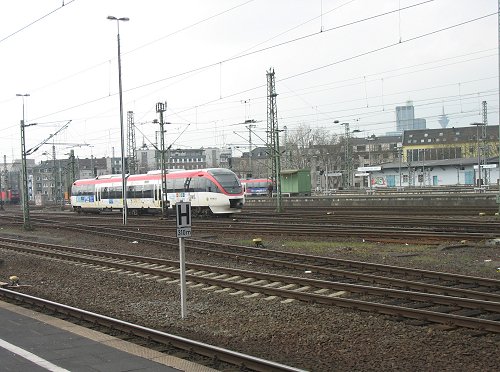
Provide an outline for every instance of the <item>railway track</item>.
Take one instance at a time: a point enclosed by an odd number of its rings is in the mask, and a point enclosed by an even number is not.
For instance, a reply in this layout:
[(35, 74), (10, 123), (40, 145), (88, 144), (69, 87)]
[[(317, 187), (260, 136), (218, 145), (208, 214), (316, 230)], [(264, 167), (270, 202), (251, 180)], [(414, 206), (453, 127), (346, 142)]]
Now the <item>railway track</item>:
[(24, 294), (16, 291), (0, 288), (0, 298), (13, 302), (19, 305), (28, 306), (36, 311), (50, 312), (51, 316), (57, 315), (63, 317), (67, 321), (72, 321), (80, 324), (84, 321), (89, 329), (99, 327), (100, 331), (106, 333), (111, 333), (116, 336), (116, 331), (120, 332), (120, 336), (128, 341), (137, 343), (142, 346), (147, 345), (156, 350), (162, 349), (172, 355), (185, 359), (195, 360), (198, 364), (202, 356), (205, 365), (227, 371), (254, 371), (299, 372), (303, 370), (244, 354), (181, 337), (102, 315)]
[[(235, 244), (228, 244), (197, 239), (186, 239), (186, 248), (193, 252), (241, 261), (257, 262), (274, 267), (281, 267), (294, 270), (301, 273), (313, 267), (316, 274), (338, 279), (343, 278), (358, 280), (364, 280), (368, 282), (377, 282), (377, 275), (392, 275), (402, 279), (415, 278), (424, 278), (430, 281), (478, 287), (489, 284), (490, 279), (475, 278), (453, 274), (401, 267), (325, 257), (280, 251), (258, 247), (243, 246)], [(99, 225), (85, 225), (65, 223), (56, 224), (51, 220), (38, 219), (37, 222), (42, 226), (50, 228), (61, 228), (84, 233), (96, 234), (130, 241), (133, 240), (147, 244), (159, 245), (174, 250), (178, 250), (178, 239), (173, 236), (145, 232), (141, 232), (139, 228), (131, 226), (125, 227), (110, 227)], [(353, 278), (353, 270), (358, 270)], [(363, 274), (369, 275), (365, 280)], [(495, 279), (493, 283), (499, 283)]]
[[(447, 287), (426, 283), (352, 272), (342, 271), (346, 277), (372, 281), (392, 287), (402, 285), (407, 289), (417, 289), (421, 292), (338, 282), (304, 278), (188, 263), (186, 277), (191, 288), (201, 288), (218, 292), (225, 292), (234, 296), (240, 295), (249, 298), (265, 295), (270, 299), (279, 299), (283, 301), (297, 300), (356, 309), (431, 322), (442, 323), (500, 333), (500, 281), (441, 273), (419, 271), (418, 275), (435, 278), (444, 278), (448, 281), (453, 280), (481, 286), (475, 290)], [(140, 275), (142, 281), (147, 279), (173, 284), (179, 283), (178, 262), (169, 260), (47, 244), (3, 238), (0, 244), (0, 248), (20, 252), (39, 255), (74, 263), (98, 270), (104, 270), (118, 274)], [(372, 269), (388, 269), (383, 265), (367, 264)], [(390, 267), (392, 271), (407, 272), (404, 268)], [(321, 270), (321, 268), (308, 265), (309, 271)], [(353, 263), (359, 267), (365, 263)], [(328, 270), (338, 272), (342, 270)]]
[[(368, 240), (386, 240), (406, 242), (417, 244), (439, 244), (445, 241), (457, 241), (464, 240), (477, 241), (496, 238), (500, 229), (500, 221), (449, 221), (437, 220), (425, 221), (410, 219), (400, 221), (391, 219), (387, 220), (368, 218), (357, 218), (349, 219), (336, 216), (324, 216), (306, 221), (298, 219), (277, 217), (252, 218), (239, 216), (232, 219), (196, 220), (193, 231), (200, 234), (213, 233), (226, 233), (230, 231), (235, 231), (239, 233), (280, 236), (301, 236), (327, 238), (352, 237)], [(175, 230), (175, 222), (171, 220), (150, 219), (145, 220), (135, 219), (122, 229), (162, 230)], [(113, 220), (106, 218), (71, 218), (70, 221), (84, 221), (86, 225), (90, 221), (99, 221), (99, 225), (111, 227), (119, 224), (119, 220), (110, 224)], [(62, 218), (56, 217), (51, 217), (51, 221), (58, 220), (61, 227), (69, 220), (67, 215)], [(19, 217), (4, 214), (3, 218), (21, 221)], [(38, 219), (41, 223), (48, 218)]]
[[(314, 209), (314, 211), (325, 214), (331, 212), (342, 215), (378, 215), (386, 216), (390, 208), (390, 214), (396, 216), (413, 216), (417, 215), (424, 216), (476, 216), (480, 213), (485, 213), (492, 216), (498, 211), (498, 207), (494, 206), (483, 206), (471, 207), (455, 206), (451, 205), (446, 207), (418, 206), (414, 207), (405, 205), (400, 206), (394, 205), (389, 206), (351, 205), (345, 205), (323, 206), (316, 206), (313, 208), (308, 208), (304, 205), (300, 206), (286, 206), (283, 213), (300, 214), (308, 210)], [(258, 203), (246, 203), (242, 213), (253, 212), (272, 214), (276, 213), (276, 206), (259, 205)]]

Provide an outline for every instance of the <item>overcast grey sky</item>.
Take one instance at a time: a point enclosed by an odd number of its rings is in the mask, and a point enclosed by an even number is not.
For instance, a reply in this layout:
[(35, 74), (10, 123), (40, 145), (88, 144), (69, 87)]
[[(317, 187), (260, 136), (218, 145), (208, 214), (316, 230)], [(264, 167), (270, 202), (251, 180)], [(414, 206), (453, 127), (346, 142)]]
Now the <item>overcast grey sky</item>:
[[(167, 143), (176, 148), (224, 146), (247, 146), (248, 133), (243, 122), (249, 118), (257, 121), (253, 142), (261, 146), (266, 136), (266, 70), (275, 70), (279, 127), (292, 132), (300, 125), (325, 128), (340, 134), (344, 128), (333, 121), (351, 122), (351, 128), (361, 130), (360, 136), (379, 135), (395, 129), (395, 106), (413, 100), (417, 117), (427, 118), (427, 128), (439, 128), (437, 121), (443, 106), (451, 121), (449, 126), (465, 126), (481, 120), (481, 101), (488, 101), (488, 122), (498, 124), (498, 0), (198, 0), (184, 1), (140, 0), (19, 0), (0, 2), (0, 155), (9, 161), (21, 158), (19, 120), (22, 116), (22, 99), (15, 94), (31, 94), (25, 100), (26, 122), (38, 124), (26, 128), (27, 149), (37, 145), (71, 119), (71, 124), (49, 142), (93, 145), (73, 148), (79, 157), (120, 155), (120, 137), (116, 22), (107, 20), (107, 16), (128, 17), (130, 21), (120, 23), (124, 112), (131, 111), (135, 114), (137, 144), (154, 142), (158, 125), (154, 125), (156, 103), (166, 101)], [(47, 159), (52, 147), (44, 144), (32, 157), (38, 160)], [(57, 158), (65, 157), (70, 145), (56, 145)]]

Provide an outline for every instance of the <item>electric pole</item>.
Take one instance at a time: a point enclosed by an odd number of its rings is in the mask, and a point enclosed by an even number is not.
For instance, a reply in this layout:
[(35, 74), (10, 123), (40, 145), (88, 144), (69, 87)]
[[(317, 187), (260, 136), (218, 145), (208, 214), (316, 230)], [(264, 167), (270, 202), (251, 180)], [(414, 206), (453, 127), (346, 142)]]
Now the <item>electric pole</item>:
[(274, 69), (270, 69), (266, 74), (267, 78), (267, 111), (268, 115), (267, 120), (267, 143), (269, 155), (271, 158), (271, 171), (273, 184), (276, 186), (277, 202), (276, 212), (281, 213), (282, 211), (281, 188), (280, 180), (281, 168), (280, 162), (279, 139), (279, 132), (277, 118), (277, 112), (276, 99), (277, 95), (275, 91), (275, 76)]
[(162, 217), (168, 217), (168, 208), (167, 187), (166, 172), (165, 145), (165, 141), (164, 119), (163, 114), (166, 110), (166, 103), (160, 103), (162, 102), (156, 104), (156, 112), (159, 113), (160, 119), (160, 155), (161, 177), (161, 192), (162, 196), (161, 199), (161, 203)]
[[(252, 149), (252, 128), (254, 128), (257, 126), (254, 124), (250, 124), (246, 126), (249, 132), (249, 173), (247, 173), (247, 178), (251, 178), (252, 177), (254, 172), (253, 173), (252, 156), (253, 158)], [(255, 123), (255, 120), (246, 120), (245, 123)]]
[(30, 222), (29, 199), (28, 180), (26, 159), (27, 153), (26, 154), (25, 135), (25, 127), (27, 126), (25, 123), (25, 102), (24, 98), (31, 96), (28, 94), (15, 94), (22, 98), (22, 108), (23, 112), (22, 115), (22, 119), (20, 123), (21, 135), (21, 165), (22, 169), (21, 173), (22, 187), (21, 186), (22, 192), (23, 220), (23, 226), (25, 230), (33, 230)]
[(127, 111), (127, 142), (128, 140), (127, 148), (128, 152), (127, 154), (129, 170), (129, 174), (137, 174), (137, 160), (136, 145), (135, 128), (134, 119), (134, 115), (133, 111)]
[(57, 200), (57, 186), (56, 188), (57, 178), (56, 159), (55, 143), (52, 146), (52, 178), (53, 184), (51, 188), (52, 190), (52, 196), (53, 202), (54, 200), (57, 205), (58, 198)]

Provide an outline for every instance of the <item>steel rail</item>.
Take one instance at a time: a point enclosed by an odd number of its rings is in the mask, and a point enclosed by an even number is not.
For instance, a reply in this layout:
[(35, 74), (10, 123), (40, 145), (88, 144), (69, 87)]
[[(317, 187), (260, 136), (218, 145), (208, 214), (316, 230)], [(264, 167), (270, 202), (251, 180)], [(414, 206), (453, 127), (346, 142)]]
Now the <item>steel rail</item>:
[[(241, 281), (237, 282), (187, 274), (186, 278), (191, 282), (207, 284), (215, 287), (228, 288), (254, 293), (263, 293), (270, 296), (276, 296), (304, 301), (345, 307), (391, 315), (396, 315), (440, 323), (449, 324), (494, 332), (500, 332), (500, 322), (485, 319), (473, 318), (451, 314), (444, 314), (437, 312), (358, 300), (341, 298), (272, 287), (257, 285)], [(83, 261), (90, 264), (112, 267), (134, 272), (139, 272), (157, 276), (167, 275), (169, 277), (179, 274), (157, 269), (121, 263), (105, 262), (92, 258), (82, 257), (77, 257), (63, 253), (43, 252), (47, 254), (65, 258), (71, 260)], [(413, 299), (423, 298), (427, 301), (472, 308), (498, 312), (500, 303), (464, 299), (452, 297), (429, 295), (418, 293)], [(407, 292), (402, 298), (412, 299), (413, 292)], [(387, 292), (395, 297), (396, 291), (392, 290)], [(205, 265), (199, 265), (199, 269), (206, 269)], [(300, 279), (305, 283), (313, 284), (304, 279)], [(233, 270), (234, 273), (241, 273), (244, 271)], [(29, 251), (36, 251), (29, 248), (23, 248)], [(403, 290), (398, 294), (403, 296)], [(254, 277), (254, 272), (249, 272)], [(319, 280), (314, 282), (318, 284)]]
[[(459, 305), (463, 307), (477, 309), (477, 308), (500, 313), (500, 295), (482, 293), (465, 289), (457, 289), (445, 295), (405, 291), (388, 288), (384, 288), (297, 277), (243, 270), (239, 269), (192, 263), (187, 263), (187, 270), (209, 271), (219, 274), (223, 274), (296, 285), (313, 287), (319, 289), (342, 290), (364, 294), (380, 295), (389, 297), (411, 299), (422, 301), (428, 301), (445, 305)], [(19, 250), (29, 253), (39, 254), (40, 250), (22, 247), (18, 244), (39, 246), (50, 250), (42, 253), (60, 258), (73, 258), (57, 251), (70, 252), (81, 256), (77, 256), (89, 264), (99, 264), (103, 262), (91, 257), (102, 257), (121, 261), (119, 263), (106, 261), (105, 265), (120, 269), (137, 271), (155, 276), (173, 276), (178, 274), (158, 268), (139, 266), (135, 263), (175, 267), (180, 266), (178, 261), (134, 255), (95, 250), (25, 241), (12, 241), (13, 245), (7, 245), (0, 243), (0, 248)], [(198, 282), (198, 275), (186, 275), (189, 279)], [(414, 283), (419, 289), (429, 290), (426, 285), (419, 287), (419, 283)], [(122, 262), (128, 259), (132, 264)], [(441, 289), (447, 290), (446, 286)], [(91, 256), (90, 261), (87, 256)], [(434, 285), (431, 287), (439, 287)]]
[[(231, 256), (238, 252), (241, 260), (242, 258), (241, 254), (250, 255), (252, 260), (263, 260), (254, 254), (259, 254), (265, 257), (264, 262), (270, 257), (282, 258), (283, 259), (296, 261), (287, 266), (294, 268), (295, 262), (301, 262), (304, 264), (298, 267), (307, 269), (312, 266), (317, 266), (318, 272), (329, 274), (333, 272), (328, 268), (324, 268), (320, 265), (339, 265), (356, 268), (360, 270), (371, 270), (385, 272), (407, 276), (410, 275), (425, 278), (456, 282), (460, 284), (471, 284), (484, 286), (500, 290), (500, 280), (470, 276), (419, 269), (358, 261), (341, 259), (297, 253), (283, 252), (264, 248), (243, 246), (223, 243), (215, 243), (191, 238), (187, 240), (186, 248), (207, 252), (207, 248), (202, 248), (198, 245), (210, 246), (212, 254), (217, 254)], [(90, 225), (76, 225), (62, 224), (57, 227), (86, 232), (91, 228), (94, 233), (98, 231), (100, 234), (113, 237), (134, 239), (153, 244), (169, 245), (173, 248), (178, 248), (178, 242), (176, 238), (170, 237), (172, 241), (168, 243), (165, 239), (169, 237), (162, 235), (125, 230), (121, 228), (104, 228), (100, 226)], [(131, 234), (127, 238), (122, 234)], [(338, 273), (345, 274), (343, 271)], [(223, 253), (221, 247), (225, 250)], [(272, 262), (276, 264), (279, 262)]]
[[(441, 241), (460, 240), (481, 241), (481, 240), (494, 238), (496, 235), (494, 231), (480, 232), (450, 231), (438, 231), (417, 228), (402, 230), (398, 227), (362, 226), (330, 226), (320, 227), (313, 225), (303, 226), (297, 225), (283, 226), (259, 224), (252, 227), (247, 224), (242, 226), (238, 226), (238, 231), (242, 232), (274, 235), (313, 236), (330, 237), (349, 236), (347, 237), (357, 236), (370, 239), (374, 238), (387, 237), (403, 239), (407, 241), (412, 238), (419, 239), (414, 243), (421, 244), (423, 239), (429, 239), (422, 243), (428, 244), (433, 244), (428, 240), (433, 240), (434, 245)], [(205, 227), (199, 226), (198, 231), (212, 232), (217, 231), (227, 232), (227, 226), (219, 226)], [(40, 220), (39, 223), (45, 223)]]
[(84, 320), (146, 339), (167, 345), (172, 345), (177, 348), (202, 355), (213, 360), (219, 360), (234, 365), (256, 371), (282, 371), (299, 372), (304, 370), (233, 351), (160, 331), (106, 316), (47, 300), (24, 294), (6, 289), (0, 288), (0, 296), (47, 309), (63, 314), (68, 315), (80, 320)]

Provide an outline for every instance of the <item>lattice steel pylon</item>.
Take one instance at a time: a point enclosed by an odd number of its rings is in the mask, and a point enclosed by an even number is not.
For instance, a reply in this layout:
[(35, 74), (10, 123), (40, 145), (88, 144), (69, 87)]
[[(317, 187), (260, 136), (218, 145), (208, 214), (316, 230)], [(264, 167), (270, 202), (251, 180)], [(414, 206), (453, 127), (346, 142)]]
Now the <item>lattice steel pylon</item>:
[(9, 175), (7, 165), (6, 155), (4, 155), (3, 162), (3, 177), (4, 184), (3, 182), (3, 187), (6, 192), (10, 189), (9, 179)]
[(129, 167), (128, 174), (137, 174), (137, 162), (136, 143), (135, 132), (134, 115), (133, 111), (127, 111), (127, 147), (128, 169)]
[[(482, 164), (486, 164), (488, 159), (490, 156), (490, 151), (489, 145), (486, 144), (487, 132), (488, 119), (487, 116), (487, 101), (482, 101), (482, 116), (483, 124), (481, 127), (481, 137), (482, 145), (483, 159), (481, 159)], [(484, 167), (483, 169), (485, 183), (488, 184), (488, 179), (487, 181), (488, 173)]]
[(159, 113), (160, 119), (160, 155), (161, 177), (161, 194), (162, 196), (161, 201), (162, 217), (168, 217), (169, 210), (168, 212), (169, 205), (167, 185), (166, 176), (166, 155), (165, 144), (164, 113), (167, 108), (167, 103), (160, 102), (156, 104), (156, 112)]
[(275, 89), (275, 76), (274, 69), (270, 69), (266, 74), (267, 78), (267, 111), (268, 115), (267, 120), (267, 143), (268, 151), (271, 161), (271, 178), (276, 189), (276, 212), (282, 212), (280, 175), (281, 171), (279, 144), (279, 133), (277, 117), (277, 110), (276, 99), (277, 95)]

